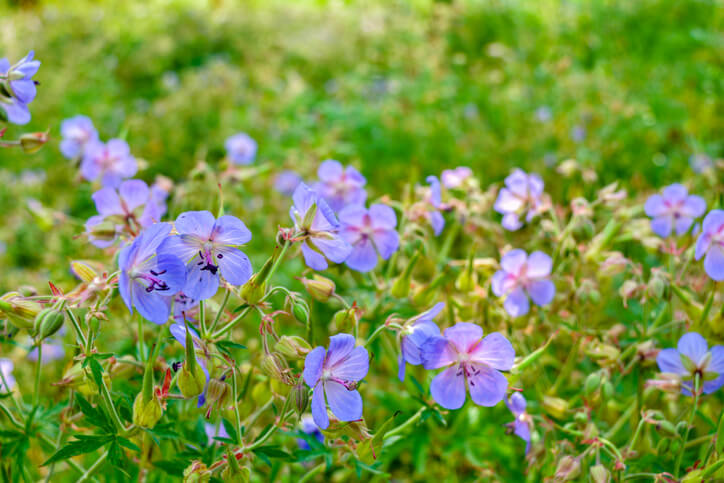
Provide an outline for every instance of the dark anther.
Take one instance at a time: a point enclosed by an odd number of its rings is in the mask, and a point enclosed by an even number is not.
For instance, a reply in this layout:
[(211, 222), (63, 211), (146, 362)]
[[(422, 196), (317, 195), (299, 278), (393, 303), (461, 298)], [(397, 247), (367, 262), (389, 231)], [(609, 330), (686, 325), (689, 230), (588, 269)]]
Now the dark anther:
[(217, 253), (217, 258), (220, 259), (224, 258), (223, 257), (223, 256), (220, 252), (218, 255)]

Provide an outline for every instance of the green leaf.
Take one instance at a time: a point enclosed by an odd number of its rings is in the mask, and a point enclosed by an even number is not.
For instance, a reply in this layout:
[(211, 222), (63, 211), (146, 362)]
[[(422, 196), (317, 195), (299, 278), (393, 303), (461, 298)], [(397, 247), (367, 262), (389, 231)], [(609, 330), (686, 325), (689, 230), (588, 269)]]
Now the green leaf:
[(80, 393), (76, 393), (75, 395), (79, 408), (86, 418), (88, 422), (95, 426), (103, 429), (108, 433), (114, 433), (115, 429), (105, 413), (100, 407), (96, 408), (91, 405)]
[(46, 466), (52, 463), (70, 458), (76, 456), (92, 452), (103, 446), (115, 438), (111, 435), (95, 435), (91, 436), (77, 435), (77, 440), (72, 441), (58, 451), (40, 466)]
[(226, 419), (222, 417), (222, 423), (226, 431), (233, 443), (238, 444), (239, 444), (239, 438), (236, 430), (233, 424)]
[(137, 445), (130, 440), (120, 436), (116, 438), (116, 439), (120, 445), (130, 450), (137, 451), (135, 452), (140, 452), (141, 450)]
[(371, 465), (377, 458), (382, 448), (384, 436), (392, 427), (395, 420), (401, 413), (398, 412), (389, 418), (381, 425), (372, 438), (360, 442), (357, 448), (357, 456), (360, 461)]
[(716, 445), (715, 447), (718, 454), (722, 453), (724, 449), (724, 417), (720, 417), (719, 425), (717, 430), (717, 434)]
[(103, 381), (102, 377), (104, 371), (101, 365), (95, 357), (87, 359), (90, 366), (93, 377), (95, 382), (99, 389), (103, 386)]

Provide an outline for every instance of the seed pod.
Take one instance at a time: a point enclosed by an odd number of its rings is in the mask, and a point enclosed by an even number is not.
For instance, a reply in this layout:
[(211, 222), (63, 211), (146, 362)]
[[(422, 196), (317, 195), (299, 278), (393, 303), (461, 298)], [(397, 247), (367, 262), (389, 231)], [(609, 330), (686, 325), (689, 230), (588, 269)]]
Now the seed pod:
[(614, 390), (613, 386), (610, 381), (606, 381), (602, 384), (601, 389), (601, 397), (603, 401), (607, 401), (613, 396)]
[(63, 325), (65, 316), (64, 312), (56, 309), (51, 308), (49, 309), (45, 309), (39, 313), (35, 320), (35, 331), (41, 340), (45, 339), (55, 334)]
[(608, 483), (610, 480), (610, 473), (602, 464), (598, 464), (591, 467), (590, 472), (591, 481), (594, 483)]
[(163, 411), (160, 403), (157, 397), (153, 395), (150, 400), (144, 402), (142, 393), (139, 393), (136, 398), (133, 405), (133, 423), (137, 426), (150, 429), (154, 427), (161, 418)]
[(358, 308), (353, 306), (348, 309), (344, 309), (337, 312), (334, 316), (334, 320), (335, 326), (338, 332), (352, 332), (354, 327), (356, 326), (359, 320)]
[(662, 434), (668, 437), (674, 437), (678, 436), (676, 426), (672, 423), (666, 420), (661, 420), (656, 423), (655, 428)]
[(304, 278), (300, 279), (306, 290), (314, 299), (324, 303), (328, 301), (329, 299), (335, 292), (336, 287), (333, 281), (317, 274), (313, 274), (312, 279)]
[(588, 396), (598, 389), (601, 383), (601, 376), (599, 372), (595, 372), (586, 377), (584, 385), (584, 394)]
[(184, 364), (178, 377), (177, 384), (180, 391), (185, 398), (191, 398), (202, 394), (206, 384), (206, 376), (200, 364), (197, 363), (193, 365), (193, 368), (189, 368), (188, 362)]
[(262, 370), (270, 377), (287, 385), (292, 385), (293, 381), (291, 376), (289, 367), (286, 359), (276, 352), (272, 352), (264, 355), (261, 364)]
[(211, 473), (208, 469), (205, 464), (200, 461), (196, 460), (191, 463), (183, 472), (183, 483), (208, 483), (211, 478)]
[(92, 267), (86, 263), (81, 261), (72, 261), (70, 265), (72, 273), (85, 283), (89, 283), (93, 281), (98, 275)]
[(311, 347), (308, 342), (300, 337), (283, 335), (275, 345), (274, 349), (284, 356), (291, 359), (303, 359), (311, 351)]
[(291, 301), (291, 309), (292, 313), (297, 320), (302, 323), (307, 327), (310, 322), (310, 311), (309, 306), (305, 300), (300, 297), (294, 297)]
[(21, 135), (19, 139), (21, 147), (25, 153), (34, 153), (41, 149), (49, 140), (48, 132), (37, 132), (33, 133), (26, 133)]
[(19, 329), (33, 329), (35, 318), (42, 311), (42, 306), (36, 302), (24, 299), (18, 292), (11, 292), (0, 297), (0, 315), (6, 316), (9, 321)]
[(544, 396), (543, 401), (543, 407), (546, 412), (552, 416), (558, 419), (562, 419), (564, 418), (569, 406), (567, 401), (563, 400), (563, 399), (551, 396)]
[(555, 473), (555, 478), (559, 481), (570, 481), (578, 477), (581, 469), (579, 460), (569, 455), (564, 455), (559, 461)]
[(291, 400), (294, 408), (300, 418), (307, 408), (309, 400), (309, 389), (305, 386), (303, 382), (300, 382), (294, 386), (290, 394)]

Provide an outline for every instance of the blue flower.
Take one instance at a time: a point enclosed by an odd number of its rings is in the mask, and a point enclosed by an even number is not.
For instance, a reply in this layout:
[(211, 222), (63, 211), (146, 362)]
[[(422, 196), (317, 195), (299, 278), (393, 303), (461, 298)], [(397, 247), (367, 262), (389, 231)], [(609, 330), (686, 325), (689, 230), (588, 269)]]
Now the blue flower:
[(98, 133), (89, 117), (81, 115), (79, 115), (65, 120), (61, 124), (61, 130), (62, 140), (60, 145), (60, 149), (63, 156), (69, 159), (75, 159), (80, 157), (84, 154), (86, 145), (91, 142), (98, 141)]
[(522, 394), (515, 391), (506, 402), (506, 404), (515, 418), (513, 422), (508, 424), (511, 426), (514, 433), (526, 442), (526, 453), (530, 450), (532, 419), (526, 411), (527, 402)]
[(710, 211), (704, 219), (702, 227), (702, 231), (697, 240), (695, 251), (695, 259), (699, 260), (706, 255), (704, 262), (704, 268), (707, 274), (715, 281), (724, 281), (724, 210), (715, 209)]
[[(209, 362), (208, 357), (205, 351), (203, 343), (194, 329), (191, 327), (189, 328), (194, 348), (194, 352), (196, 359), (204, 374), (206, 379), (205, 386), (202, 393), (198, 397), (197, 407), (202, 407), (205, 403), (210, 377), (208, 368)], [(174, 338), (186, 349), (186, 326), (182, 323), (174, 323), (169, 326), (169, 330)]]
[(352, 166), (343, 167), (337, 160), (325, 160), (319, 167), (317, 173), (320, 181), (314, 185), (314, 190), (320, 194), (334, 211), (338, 211), (347, 205), (360, 205), (365, 203), (367, 195), (364, 187), (366, 180), (362, 174)]
[(146, 228), (133, 242), (122, 249), (119, 254), (118, 263), (120, 271), (118, 286), (120, 294), (131, 314), (134, 306), (142, 316), (148, 320), (158, 324), (163, 324), (168, 320), (170, 313), (168, 298), (182, 289), (186, 280), (186, 276), (184, 264), (177, 256), (170, 254), (157, 254), (157, 249), (168, 236), (171, 230), (170, 223), (159, 223)]
[(419, 365), (423, 363), (422, 354), (421, 349), (429, 338), (440, 336), (440, 329), (433, 320), (444, 308), (445, 303), (439, 302), (430, 309), (406, 321), (400, 332), (401, 340), (400, 339), (401, 352), (398, 362), (398, 377), (400, 381), (404, 380), (406, 362), (415, 365)]
[(537, 174), (527, 174), (519, 169), (515, 169), (505, 180), (505, 187), (500, 189), (494, 207), (495, 211), (504, 215), (501, 223), (504, 228), (511, 231), (515, 231), (522, 227), (524, 223), (519, 219), (525, 214), (525, 222), (529, 222), (542, 210), (544, 182)]
[(363, 272), (371, 271), (377, 264), (379, 254), (385, 261), (399, 248), (399, 236), (396, 230), (397, 221), (394, 209), (382, 204), (374, 204), (368, 209), (360, 205), (348, 205), (339, 212), (340, 228), (340, 237), (352, 246), (352, 253), (346, 258), (345, 263), (352, 269)]
[(105, 144), (97, 140), (90, 141), (86, 144), (83, 158), (80, 168), (82, 176), (89, 181), (99, 180), (103, 186), (118, 187), (123, 179), (133, 177), (137, 171), (137, 164), (135, 158), (131, 155), (129, 145), (122, 139), (111, 139)]
[[(300, 424), (302, 432), (314, 437), (318, 442), (323, 443), (324, 441), (324, 437), (319, 428), (314, 421), (313, 417), (308, 416), (310, 415), (306, 415), (301, 418)], [(298, 437), (297, 442), (300, 449), (305, 450), (310, 450), (311, 448), (308, 442), (304, 439)]]
[(258, 146), (255, 140), (245, 133), (239, 133), (228, 138), (225, 143), (225, 147), (227, 151), (227, 155), (233, 164), (246, 165), (251, 164), (254, 160), (256, 155)]
[(675, 230), (677, 236), (683, 235), (689, 231), (695, 219), (703, 215), (706, 210), (706, 203), (701, 197), (694, 195), (689, 195), (686, 187), (680, 184), (673, 184), (664, 188), (661, 195), (655, 194), (649, 197), (646, 202), (644, 208), (647, 215), (652, 218), (651, 223), (652, 231), (661, 237), (666, 238)]
[(36, 98), (36, 83), (32, 79), (40, 66), (40, 62), (33, 59), (35, 52), (31, 51), (12, 67), (6, 58), (0, 59), (0, 105), (4, 110), (8, 121), (15, 124), (22, 125), (26, 124), (32, 119), (27, 105)]
[(670, 348), (662, 349), (657, 356), (657, 363), (662, 373), (674, 374), (682, 378), (682, 393), (689, 396), (693, 393), (695, 376), (698, 374), (700, 378), (700, 389), (703, 393), (708, 394), (716, 391), (724, 385), (724, 346), (719, 345), (713, 347), (709, 351), (707, 341), (698, 333), (692, 332), (683, 335), (678, 342), (676, 349)]

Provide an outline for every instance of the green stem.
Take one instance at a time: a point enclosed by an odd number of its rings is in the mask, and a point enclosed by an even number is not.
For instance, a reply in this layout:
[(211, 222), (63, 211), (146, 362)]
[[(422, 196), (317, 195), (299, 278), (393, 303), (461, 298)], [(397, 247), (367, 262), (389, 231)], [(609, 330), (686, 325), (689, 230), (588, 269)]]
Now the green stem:
[(279, 265), (283, 259), (287, 251), (291, 244), (288, 240), (285, 240), (283, 245), (281, 251), (273, 264), (267, 277), (267, 280), (271, 280), (272, 275), (275, 273)]
[(242, 438), (240, 414), (239, 411), (237, 379), (240, 375), (237, 370), (236, 366), (234, 366), (232, 374), (232, 386), (234, 398), (234, 408), (236, 424), (237, 437)]
[(66, 308), (66, 312), (70, 319), (80, 343), (81, 347), (85, 350), (87, 346), (87, 339), (83, 332), (77, 319), (74, 314), (70, 308)]
[(372, 333), (364, 344), (364, 346), (368, 346), (386, 327), (386, 326), (383, 322), (383, 324), (376, 328), (374, 332)]
[(145, 350), (144, 343), (144, 334), (143, 336), (144, 320), (140, 313), (136, 315), (138, 320), (137, 324), (138, 340), (138, 346), (139, 360), (142, 361), (146, 359), (144, 355)]
[(299, 483), (305, 483), (315, 476), (316, 475), (325, 469), (326, 465), (326, 463), (322, 463), (318, 465), (309, 470), (299, 481)]
[(251, 308), (252, 307), (245, 307), (240, 314), (224, 326), (218, 331), (212, 334), (209, 338), (212, 339), (217, 339), (225, 334), (234, 327), (237, 323), (243, 319)]
[(109, 453), (107, 450), (101, 457), (97, 459), (95, 463), (90, 467), (88, 469), (77, 481), (80, 483), (85, 481), (89, 479), (92, 475), (104, 462)]
[(264, 444), (265, 441), (275, 432), (277, 428), (283, 424), (286, 418), (286, 414), (288, 405), (291, 398), (287, 395), (284, 404), (280, 413), (280, 418), (279, 423), (274, 425), (262, 436), (257, 439), (252, 445), (245, 448), (246, 451), (250, 451)]
[(634, 405), (629, 405), (619, 418), (605, 435), (606, 439), (611, 439), (618, 433), (625, 423), (631, 416), (631, 415), (636, 408)]
[(210, 332), (214, 331), (222, 315), (230, 297), (231, 291), (227, 289), (225, 293), (223, 301), (216, 314), (213, 322), (210, 328)]
[(699, 373), (695, 373), (694, 390), (694, 404), (691, 411), (685, 432), (684, 438), (676, 462), (674, 473), (674, 475), (678, 477), (680, 468), (685, 450), (691, 427), (693, 424), (698, 405), (700, 393), (700, 377)]
[(383, 440), (386, 440), (402, 432), (410, 426), (416, 423), (420, 418), (423, 412), (427, 408), (421, 407), (416, 413), (407, 420), (395, 428), (389, 431), (384, 435)]
[(7, 418), (8, 417), (12, 424), (21, 429), (25, 426), (17, 420), (7, 407), (1, 402), (0, 403), (0, 411), (6, 414)]
[(206, 325), (206, 321), (205, 312), (206, 314), (205, 305), (205, 301), (203, 300), (199, 302), (199, 325), (202, 339), (206, 339), (207, 332)]
[(33, 404), (33, 408), (37, 408), (39, 400), (40, 380), (42, 364), (42, 339), (37, 344), (38, 353), (37, 354), (37, 359), (35, 375), (34, 386)]
[(718, 282), (714, 282), (713, 287), (708, 297), (703, 310), (698, 324), (695, 328), (701, 329), (704, 325), (707, 319), (711, 309), (715, 294), (717, 292)]

